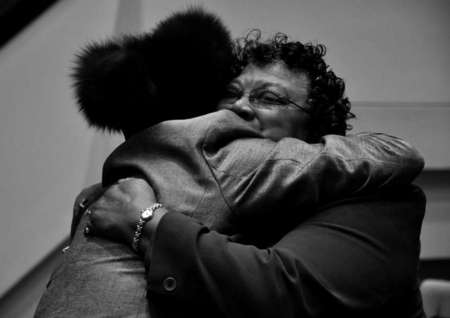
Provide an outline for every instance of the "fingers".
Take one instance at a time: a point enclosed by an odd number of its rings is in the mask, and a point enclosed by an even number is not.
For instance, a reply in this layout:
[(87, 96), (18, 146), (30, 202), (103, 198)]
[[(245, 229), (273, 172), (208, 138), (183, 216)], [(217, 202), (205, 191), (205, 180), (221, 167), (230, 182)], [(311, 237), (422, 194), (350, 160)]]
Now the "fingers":
[(84, 198), (79, 200), (80, 201), (75, 203), (73, 217), (71, 227), (71, 231), (70, 235), (72, 239), (76, 231), (76, 229), (84, 213), (86, 212), (89, 205), (89, 202), (87, 198)]
[(84, 212), (84, 210), (102, 194), (105, 190), (100, 183), (97, 183), (81, 191), (81, 192), (77, 197), (74, 204), (74, 214), (77, 213)]
[(90, 217), (91, 213), (92, 213), (90, 209), (86, 209), (85, 213), (84, 213), (87, 217), (87, 221), (85, 223), (85, 228), (83, 230), (84, 235), (89, 236), (87, 235), (91, 234), (91, 227), (92, 229)]
[(73, 238), (74, 234), (83, 214), (89, 206), (99, 198), (103, 194), (106, 189), (102, 187), (101, 183), (97, 183), (83, 190), (78, 196), (75, 201), (73, 212), (73, 216), (72, 220), (70, 237)]
[[(70, 236), (72, 239), (75, 234), (76, 229), (80, 221), (84, 211), (87, 205), (87, 200), (85, 199), (80, 200), (77, 199), (75, 203), (73, 211), (73, 216), (71, 226)], [(77, 200), (79, 201), (78, 203)]]
[(85, 229), (84, 227), (84, 232), (85, 236), (89, 236), (91, 234), (92, 228), (89, 224), (86, 224)]
[(84, 212), (84, 211), (87, 206), (87, 198), (83, 197), (82, 197), (79, 195), (75, 201), (74, 205), (73, 210), (74, 217)]
[(86, 215), (86, 225), (83, 229), (84, 235), (89, 236), (93, 235), (127, 243), (131, 240), (134, 233), (135, 227), (139, 219), (139, 213), (142, 209), (151, 205), (155, 202), (148, 190), (151, 188), (145, 180), (134, 178), (123, 179), (116, 183), (101, 191), (101, 195), (93, 201), (87, 200), (78, 200), (76, 209), (80, 211), (80, 215)]
[(85, 210), (83, 209), (87, 208), (87, 204), (88, 200), (89, 199), (85, 198), (79, 203), (78, 202), (78, 206), (81, 210)]
[(102, 187), (103, 186), (99, 183), (91, 186), (85, 189), (80, 193), (75, 201), (74, 210), (74, 212), (84, 212), (84, 211), (88, 206), (94, 202), (103, 194), (106, 189)]
[(85, 226), (83, 230), (84, 235), (88, 237), (97, 236), (101, 236), (108, 237), (108, 232), (109, 232), (107, 224), (105, 221), (104, 216), (102, 219), (102, 211), (94, 208), (95, 207), (91, 207), (86, 210), (85, 214), (86, 218)]
[(85, 226), (83, 230), (85, 236), (95, 236), (109, 237), (115, 235), (115, 231), (113, 229), (110, 217), (110, 213), (97, 207), (95, 203), (86, 210), (84, 214), (86, 218)]
[(120, 242), (127, 244), (131, 244), (136, 227), (139, 220), (139, 211), (133, 209), (132, 213), (127, 210), (123, 210), (124, 206), (114, 208), (101, 203), (97, 201), (86, 210), (85, 214), (85, 218), (83, 231), (85, 236), (90, 237), (94, 236), (111, 240), (111, 241)]

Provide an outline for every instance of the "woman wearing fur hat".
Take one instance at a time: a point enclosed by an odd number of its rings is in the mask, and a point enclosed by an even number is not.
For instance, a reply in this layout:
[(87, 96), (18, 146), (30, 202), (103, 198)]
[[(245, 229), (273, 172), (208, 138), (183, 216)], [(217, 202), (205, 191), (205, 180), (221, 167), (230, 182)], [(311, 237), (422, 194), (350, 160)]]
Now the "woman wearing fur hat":
[[(65, 310), (63, 300), (56, 306), (40, 306), (36, 316), (68, 316), (74, 309), (87, 308), (84, 315), (147, 316), (151, 314), (173, 317), (188, 313), (216, 317), (330, 316), (336, 314), (372, 316), (394, 312), (411, 315), (420, 312), (414, 281), (412, 269), (417, 262), (417, 234), (423, 214), (420, 192), (408, 189), (389, 195), (385, 191), (395, 185), (407, 185), (420, 171), (424, 163), (415, 150), (398, 138), (377, 134), (344, 137), (350, 113), (342, 82), (323, 62), (324, 47), (291, 42), (278, 36), (266, 43), (250, 38), (234, 52), (237, 60), (225, 69), (238, 70), (239, 75), (222, 91), (221, 84), (203, 104), (190, 89), (180, 95), (183, 103), (177, 105), (173, 92), (179, 92), (178, 85), (152, 74), (151, 80), (145, 71), (140, 86), (144, 91), (133, 105), (143, 106), (168, 104), (170, 110), (161, 117), (138, 116), (116, 126), (105, 124), (104, 128), (122, 130), (128, 139), (105, 162), (102, 194), (100, 200), (90, 204), (68, 253), (66, 265), (54, 274), (47, 300), (57, 296), (53, 291), (63, 289), (61, 276), (81, 268), (84, 261), (99, 272), (82, 282), (88, 289), (80, 289), (80, 284), (65, 282), (64, 298), (72, 293), (70, 310)], [(185, 118), (196, 115), (194, 105), (210, 105), (219, 94), (223, 97), (219, 103), (221, 111), (189, 120), (165, 122), (141, 131), (145, 127), (165, 119)], [(89, 256), (89, 244), (104, 245), (93, 254), (97, 260), (82, 257), (83, 253)], [(138, 48), (142, 43), (128, 38), (126, 45)], [(127, 244), (138, 253), (119, 244), (96, 237), (102, 237)], [(194, 84), (202, 88), (207, 78), (200, 77)], [(130, 270), (132, 275), (116, 273), (119, 268)], [(125, 267), (116, 266), (114, 256), (119, 262), (128, 261)], [(145, 276), (148, 282), (148, 308), (146, 298)], [(403, 228), (402, 238), (394, 232)], [(169, 78), (178, 72), (163, 73)], [(103, 268), (103, 258), (110, 256)], [(335, 202), (348, 199), (345, 204)]]

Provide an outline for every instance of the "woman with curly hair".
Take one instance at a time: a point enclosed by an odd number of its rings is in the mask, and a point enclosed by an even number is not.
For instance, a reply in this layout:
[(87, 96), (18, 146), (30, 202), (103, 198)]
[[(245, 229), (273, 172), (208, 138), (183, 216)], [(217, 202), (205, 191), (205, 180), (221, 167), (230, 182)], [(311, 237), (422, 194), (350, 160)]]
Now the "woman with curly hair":
[(249, 66), (261, 68), (276, 63), (280, 63), (288, 70), (295, 73), (303, 74), (306, 87), (298, 89), (305, 89), (307, 97), (302, 109), (310, 114), (309, 127), (304, 127), (309, 130), (308, 142), (317, 142), (321, 136), (332, 134), (343, 135), (352, 128), (348, 123), (349, 119), (355, 118), (354, 114), (350, 111), (351, 105), (348, 98), (344, 96), (345, 90), (345, 82), (333, 72), (325, 62), (326, 47), (321, 44), (314, 45), (310, 43), (303, 44), (297, 41), (289, 41), (288, 36), (282, 33), (278, 33), (272, 38), (261, 42), (261, 31), (253, 30), (246, 37), (237, 40), (234, 47), (236, 58), (234, 68), (237, 74), (241, 73)]
[[(82, 192), (78, 206), (84, 213), (67, 256), (69, 264), (58, 270), (49, 286), (49, 295), (37, 312), (38, 317), (81, 315), (190, 317), (327, 317), (336, 315), (378, 317), (393, 313), (408, 317), (420, 312), (414, 273), (417, 262), (418, 235), (423, 209), (421, 192), (407, 186), (423, 167), (421, 156), (406, 143), (394, 137), (377, 134), (367, 134), (345, 137), (348, 119), (353, 117), (348, 100), (344, 96), (344, 84), (323, 62), (325, 47), (288, 41), (286, 36), (280, 34), (263, 43), (258, 35), (236, 43), (234, 69), (236, 76), (227, 87), (219, 105), (220, 111), (188, 120), (168, 121), (133, 134), (106, 161), (103, 172), (103, 186)], [(385, 192), (395, 185), (405, 187), (393, 195)], [(60, 283), (72, 273), (76, 275), (75, 281)], [(73, 293), (64, 293), (64, 286)], [(51, 304), (51, 297), (60, 299)], [(67, 298), (71, 303), (65, 309)]]

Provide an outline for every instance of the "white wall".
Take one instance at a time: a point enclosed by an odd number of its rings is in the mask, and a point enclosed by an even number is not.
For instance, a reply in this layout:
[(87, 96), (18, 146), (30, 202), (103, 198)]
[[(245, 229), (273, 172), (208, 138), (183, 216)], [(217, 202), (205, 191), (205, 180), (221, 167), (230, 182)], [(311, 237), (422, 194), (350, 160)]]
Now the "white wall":
[(444, 256), (450, 259), (450, 174), (450, 170), (445, 171), (427, 171), (421, 175), (417, 181), (425, 191), (427, 198), (427, 212), (422, 229), (421, 242), (422, 240), (422, 249), (421, 258), (438, 258)]
[[(91, 161), (100, 156), (89, 152), (94, 135), (87, 127), (77, 112), (73, 99), (68, 76), (75, 51), (91, 38), (100, 38), (112, 33), (116, 10), (116, 1), (107, 0), (85, 1), (64, 0), (58, 3), (10, 43), (0, 50), (0, 181), (0, 295), (15, 282), (67, 235), (74, 196), (87, 181), (86, 174)], [(100, 142), (99, 147), (108, 147), (107, 143)], [(99, 174), (90, 179), (98, 180)], [(99, 153), (106, 152), (100, 148)]]
[[(71, 206), (74, 197), (82, 186), (97, 180), (101, 162), (116, 140), (106, 139), (89, 131), (76, 110), (67, 76), (74, 52), (88, 40), (99, 39), (118, 31), (138, 28), (141, 20), (146, 29), (174, 10), (186, 7), (190, 1), (168, 0), (62, 0), (0, 51), (0, 181), (0, 279), (0, 294), (14, 283), (68, 233)], [(427, 159), (429, 168), (450, 168), (450, 147), (445, 142), (450, 136), (448, 128), (450, 95), (449, 85), (450, 81), (450, 41), (449, 36), (450, 2), (446, 0), (339, 0), (277, 0), (209, 0), (204, 2), (206, 7), (220, 14), (235, 35), (244, 35), (250, 28), (259, 27), (268, 34), (281, 30), (303, 41), (321, 41), (329, 46), (328, 63), (347, 80), (349, 97), (355, 101), (355, 112), (360, 113), (361, 121), (357, 129), (364, 129), (393, 131), (414, 141)], [(439, 224), (450, 231), (450, 219)], [(445, 241), (438, 253), (446, 253), (448, 245)], [(131, 18), (137, 9), (141, 18)]]
[(362, 131), (380, 131), (404, 138), (418, 148), (425, 158), (426, 169), (450, 169), (450, 102), (443, 103), (427, 102), (353, 102), (353, 110), (357, 118), (351, 121), (355, 132)]
[(355, 101), (450, 102), (450, 65), (448, 58), (450, 51), (450, 0), (432, 0), (428, 1), (416, 0), (278, 0), (205, 0), (201, 1), (163, 0), (143, 1), (142, 15), (145, 27), (151, 28), (155, 22), (176, 8), (185, 7), (187, 3), (203, 3), (208, 8), (219, 13), (235, 35), (245, 35), (248, 30), (257, 27), (269, 34), (281, 31), (303, 41), (318, 41), (327, 45), (329, 49), (328, 61), (348, 82), (349, 94)]
[(450, 172), (449, 165), (450, 157), (449, 153), (450, 149), (450, 103), (394, 103), (390, 102), (380, 103), (355, 103), (354, 109), (358, 116), (353, 122), (355, 131), (366, 131), (374, 129), (402, 137), (416, 145), (425, 156), (427, 169), (415, 182), (422, 187), (427, 198), (427, 208), (421, 234), (422, 247), (421, 252), (421, 258), (431, 258), (450, 257)]

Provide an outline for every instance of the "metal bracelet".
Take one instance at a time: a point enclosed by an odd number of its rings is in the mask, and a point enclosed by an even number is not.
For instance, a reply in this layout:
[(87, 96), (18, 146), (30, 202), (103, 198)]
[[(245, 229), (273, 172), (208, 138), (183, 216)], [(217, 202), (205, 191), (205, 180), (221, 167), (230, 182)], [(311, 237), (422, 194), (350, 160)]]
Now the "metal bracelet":
[[(142, 235), (142, 230), (146, 223), (152, 219), (155, 211), (158, 209), (163, 207), (163, 205), (159, 203), (156, 203), (152, 205), (152, 206), (145, 209), (141, 210), (140, 214), (140, 218), (136, 226), (136, 229), (134, 233), (132, 244), (132, 248), (137, 252), (138, 252), (138, 245), (141, 239)], [(150, 213), (150, 217), (148, 218), (144, 218), (144, 213)]]

